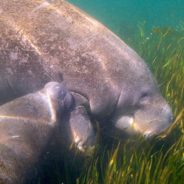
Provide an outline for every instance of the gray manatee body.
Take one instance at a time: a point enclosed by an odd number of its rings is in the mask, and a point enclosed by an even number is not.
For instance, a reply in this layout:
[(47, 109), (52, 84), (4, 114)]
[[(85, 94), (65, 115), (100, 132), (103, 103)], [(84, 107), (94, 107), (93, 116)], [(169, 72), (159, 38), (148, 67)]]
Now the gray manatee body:
[[(54, 130), (59, 125), (58, 117), (58, 113), (62, 115), (64, 111), (64, 107), (63, 103), (66, 97), (62, 97), (60, 93), (63, 89), (59, 85), (55, 84), (51, 86), (46, 86), (43, 90), (23, 96), (5, 104), (0, 107), (0, 183), (5, 184), (25, 183), (26, 177), (30, 177), (29, 175), (36, 164), (39, 161), (49, 142), (53, 136)], [(55, 92), (56, 87), (60, 88)], [(60, 100), (57, 99), (60, 95)]]
[(13, 1), (5, 0), (1, 0), (0, 13), (0, 103), (2, 104), (10, 100), (28, 93), (36, 91), (44, 86), (44, 84), (50, 81), (55, 81), (60, 82), (64, 79), (69, 90), (80, 95), (86, 99), (88, 108), (87, 110), (90, 116), (100, 121), (100, 126), (110, 125), (110, 127), (125, 132), (132, 133), (137, 132), (147, 136), (158, 134), (167, 128), (170, 124), (172, 117), (172, 113), (170, 107), (160, 93), (149, 69), (142, 59), (128, 46), (114, 34), (104, 26), (74, 6), (64, 1), (55, 1), (55, 3), (47, 3), (42, 7), (43, 1), (33, 0), (17, 0)]
[[(72, 99), (72, 95), (68, 92), (64, 85), (54, 82), (48, 82), (43, 89), (34, 93), (31, 93), (0, 106), (0, 184), (16, 184), (29, 183), (33, 175), (33, 171), (37, 166), (40, 163), (44, 161), (44, 154), (49, 151), (49, 143), (57, 139), (57, 132), (58, 132), (63, 141), (63, 146), (58, 148), (58, 153), (62, 149), (68, 147), (68, 150), (71, 150), (71, 144), (77, 144), (73, 136), (76, 132), (83, 136), (78, 138), (80, 142), (79, 149), (83, 149), (92, 148), (93, 144), (89, 144), (88, 138), (84, 132), (85, 130), (94, 140), (92, 125), (90, 128), (90, 121), (84, 120), (78, 124), (79, 113), (75, 113), (77, 108), (72, 108), (74, 99)], [(67, 114), (69, 117), (69, 121), (66, 121)], [(71, 116), (65, 111), (69, 112), (71, 109)], [(72, 122), (74, 118), (76, 122)], [(87, 147), (83, 147), (84, 144)]]

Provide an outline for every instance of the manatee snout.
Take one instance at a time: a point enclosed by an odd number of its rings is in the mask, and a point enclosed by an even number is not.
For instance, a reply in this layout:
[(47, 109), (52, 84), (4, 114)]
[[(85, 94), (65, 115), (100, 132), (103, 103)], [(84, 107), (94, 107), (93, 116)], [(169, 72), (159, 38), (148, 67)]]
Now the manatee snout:
[(150, 137), (154, 135), (158, 135), (164, 131), (171, 125), (173, 118), (171, 107), (163, 100), (163, 103), (162, 101), (159, 103), (153, 103), (147, 106), (146, 106), (142, 109), (137, 110), (134, 114), (134, 122), (133, 127), (135, 131), (140, 133), (144, 135), (146, 137)]
[(68, 136), (70, 140), (70, 144), (79, 151), (85, 154), (86, 155), (91, 155), (93, 152), (96, 142), (96, 137), (94, 129), (87, 112), (85, 105), (85, 99), (80, 96), (70, 92), (67, 88), (64, 83), (52, 82), (50, 82), (45, 85), (43, 92), (48, 98), (48, 104), (51, 104), (52, 108), (52, 110), (56, 111), (63, 116), (63, 112), (69, 115), (68, 121), (66, 122), (66, 126), (68, 130)]
[(147, 137), (151, 137), (155, 135), (158, 135), (163, 132), (171, 125), (173, 118), (173, 116), (172, 111), (170, 106), (160, 94), (158, 92), (158, 94), (146, 97), (147, 98), (142, 101), (138, 101), (136, 105), (127, 107), (122, 107), (123, 110), (119, 112), (117, 117), (115, 119), (115, 127), (120, 130), (122, 130), (127, 133), (131, 135), (136, 134), (140, 134), (147, 138)]
[(50, 82), (46, 84), (43, 90), (45, 94), (47, 94), (51, 100), (56, 110), (57, 109), (62, 109), (69, 110), (72, 106), (74, 102), (74, 100), (72, 96), (64, 84), (65, 83), (52, 82)]

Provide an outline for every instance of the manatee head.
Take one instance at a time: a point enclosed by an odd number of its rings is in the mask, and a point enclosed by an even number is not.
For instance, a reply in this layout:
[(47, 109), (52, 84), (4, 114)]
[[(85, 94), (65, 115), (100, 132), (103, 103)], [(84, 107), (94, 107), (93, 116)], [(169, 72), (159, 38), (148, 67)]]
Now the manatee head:
[[(79, 95), (74, 93), (70, 93), (70, 92), (67, 88), (64, 82), (60, 83), (56, 82), (48, 82), (44, 87), (42, 91), (46, 97), (47, 102), (51, 112), (54, 114), (55, 111), (57, 114), (57, 120), (61, 129), (60, 134), (63, 134), (64, 138), (63, 139), (66, 145), (68, 141), (69, 148), (71, 152), (72, 151), (72, 147), (74, 152), (79, 152), (81, 155), (86, 156), (91, 156), (94, 151), (95, 146), (96, 142), (96, 137), (94, 129), (89, 117), (88, 116), (86, 109), (84, 106), (86, 100)], [(65, 119), (65, 122), (61, 122), (64, 121), (61, 119)], [(54, 118), (55, 120), (56, 122), (56, 118)]]
[(116, 106), (114, 111), (112, 120), (113, 124), (117, 130), (120, 130), (129, 134), (129, 135), (136, 134), (140, 134), (146, 137), (150, 137), (154, 135), (158, 135), (159, 134), (169, 127), (171, 123), (173, 118), (172, 111), (170, 107), (166, 101), (162, 96), (157, 86), (158, 86), (155, 80), (150, 71), (142, 59), (139, 58), (136, 62), (129, 63), (129, 70), (128, 68), (129, 73), (123, 78), (122, 82), (118, 81), (121, 87), (120, 94), (118, 98)]

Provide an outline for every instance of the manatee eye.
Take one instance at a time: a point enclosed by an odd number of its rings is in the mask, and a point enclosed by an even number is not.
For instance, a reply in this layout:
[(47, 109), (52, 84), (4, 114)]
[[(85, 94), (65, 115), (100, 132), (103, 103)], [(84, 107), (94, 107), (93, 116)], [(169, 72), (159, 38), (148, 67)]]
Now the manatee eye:
[(143, 92), (141, 95), (140, 99), (143, 99), (149, 96), (149, 93), (147, 92)]
[(142, 105), (146, 104), (149, 100), (151, 95), (149, 91), (146, 91), (142, 92), (142, 93), (139, 99), (139, 104)]

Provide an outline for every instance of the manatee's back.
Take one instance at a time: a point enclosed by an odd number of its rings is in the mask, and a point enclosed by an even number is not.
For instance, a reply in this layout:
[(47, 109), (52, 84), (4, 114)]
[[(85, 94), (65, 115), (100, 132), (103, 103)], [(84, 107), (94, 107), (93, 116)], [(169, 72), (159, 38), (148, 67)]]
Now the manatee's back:
[(141, 72), (145, 67), (140, 57), (122, 41), (105, 27), (72, 5), (64, 1), (56, 1), (56, 3), (51, 3), (34, 0), (18, 0), (12, 1), (6, 0), (2, 0), (0, 10), (0, 95), (0, 103), (29, 92), (35, 91), (41, 87), (47, 82), (52, 80), (57, 81), (65, 80), (69, 88), (82, 94), (88, 98), (90, 102), (91, 110), (98, 113), (104, 111), (109, 111), (116, 102), (119, 95), (122, 81), (127, 77), (127, 71), (136, 73), (137, 71)]

